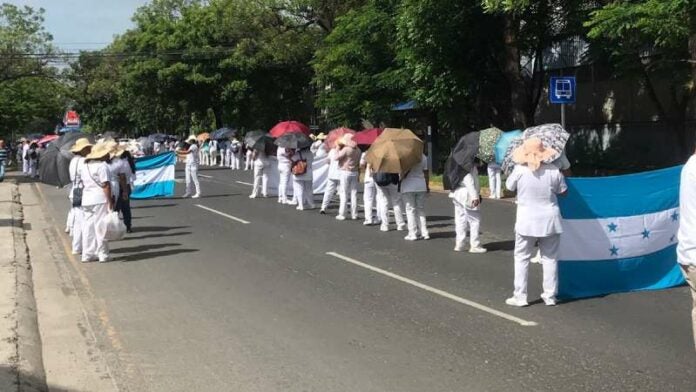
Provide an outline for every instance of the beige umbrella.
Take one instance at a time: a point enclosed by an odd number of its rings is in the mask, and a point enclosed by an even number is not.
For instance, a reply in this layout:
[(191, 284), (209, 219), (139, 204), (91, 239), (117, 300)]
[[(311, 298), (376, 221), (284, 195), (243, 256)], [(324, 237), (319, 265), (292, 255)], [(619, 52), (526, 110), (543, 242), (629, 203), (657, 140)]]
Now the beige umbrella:
[(376, 140), (367, 152), (366, 159), (374, 172), (395, 173), (403, 175), (419, 164), (421, 162), (424, 146), (423, 141), (416, 136), (411, 130), (387, 128)]

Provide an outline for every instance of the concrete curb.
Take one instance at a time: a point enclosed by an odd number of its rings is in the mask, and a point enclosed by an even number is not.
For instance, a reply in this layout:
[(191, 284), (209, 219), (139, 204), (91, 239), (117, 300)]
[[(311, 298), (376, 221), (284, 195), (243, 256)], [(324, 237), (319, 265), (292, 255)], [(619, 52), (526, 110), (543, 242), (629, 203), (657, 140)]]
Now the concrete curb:
[(18, 392), (39, 392), (48, 391), (43, 363), (40, 333), (39, 333), (36, 303), (33, 286), (32, 271), (26, 240), (23, 211), (18, 185), (14, 182), (12, 192), (13, 202), (12, 206), (13, 236), (17, 274), (16, 276), (17, 348)]

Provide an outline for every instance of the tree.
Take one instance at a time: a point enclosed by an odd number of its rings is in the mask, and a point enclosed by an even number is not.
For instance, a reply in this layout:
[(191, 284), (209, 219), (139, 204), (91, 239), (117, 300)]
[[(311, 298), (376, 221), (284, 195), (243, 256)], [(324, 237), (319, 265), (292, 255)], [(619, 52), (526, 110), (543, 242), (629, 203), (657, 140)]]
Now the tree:
[[(681, 0), (642, 0), (633, 2), (621, 1), (612, 2), (593, 12), (586, 25), (590, 28), (588, 36), (592, 39), (595, 46), (603, 49), (601, 53), (608, 56), (617, 73), (626, 74), (637, 74), (642, 79), (660, 118), (668, 122), (678, 138), (685, 158), (693, 152), (694, 138), (693, 132), (688, 132), (685, 124), (688, 108), (693, 101), (696, 90), (696, 2)], [(656, 87), (657, 81), (668, 84), (668, 93), (664, 95), (659, 94)]]

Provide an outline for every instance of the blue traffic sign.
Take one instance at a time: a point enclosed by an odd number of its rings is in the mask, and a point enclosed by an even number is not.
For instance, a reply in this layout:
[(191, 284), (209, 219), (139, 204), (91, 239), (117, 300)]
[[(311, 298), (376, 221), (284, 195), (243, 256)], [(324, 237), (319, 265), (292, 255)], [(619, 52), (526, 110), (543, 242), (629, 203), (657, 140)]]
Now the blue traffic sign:
[(549, 89), (549, 99), (552, 104), (571, 104), (576, 102), (576, 77), (551, 77)]

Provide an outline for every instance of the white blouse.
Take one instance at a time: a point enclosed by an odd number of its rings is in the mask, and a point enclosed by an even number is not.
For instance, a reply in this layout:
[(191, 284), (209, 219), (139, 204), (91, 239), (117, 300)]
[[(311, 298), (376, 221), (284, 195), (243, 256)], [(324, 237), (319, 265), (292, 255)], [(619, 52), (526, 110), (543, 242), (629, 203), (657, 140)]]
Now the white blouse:
[(507, 189), (517, 192), (517, 212), (515, 228), (516, 233), (525, 236), (540, 238), (562, 233), (562, 219), (558, 204), (557, 195), (567, 191), (567, 186), (564, 177), (555, 165), (543, 164), (537, 171), (532, 171), (529, 167), (522, 165), (516, 165), (512, 173), (508, 178), (506, 182)]

